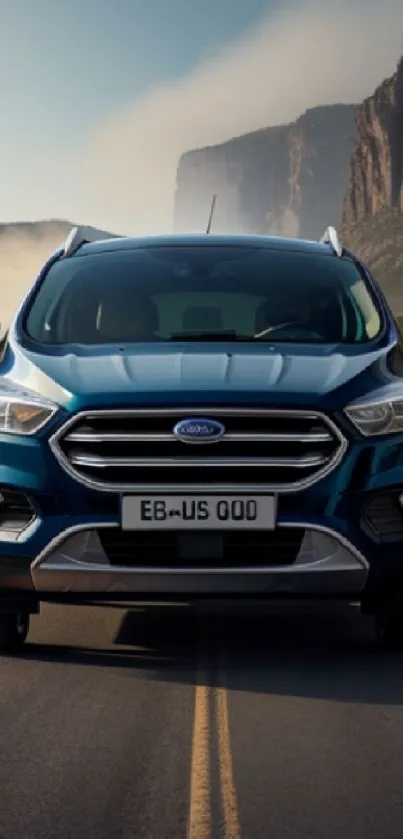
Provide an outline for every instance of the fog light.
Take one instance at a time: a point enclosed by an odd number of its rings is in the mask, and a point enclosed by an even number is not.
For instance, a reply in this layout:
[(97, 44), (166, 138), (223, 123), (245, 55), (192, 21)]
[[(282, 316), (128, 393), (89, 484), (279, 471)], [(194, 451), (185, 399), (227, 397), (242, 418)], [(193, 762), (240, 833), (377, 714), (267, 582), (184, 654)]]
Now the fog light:
[(372, 497), (365, 506), (364, 511), (364, 521), (368, 524), (372, 531), (381, 541), (396, 540), (402, 540), (403, 536), (403, 493), (391, 493), (385, 492)]
[(2, 489), (0, 492), (0, 541), (15, 541), (32, 522), (36, 516), (35, 510), (33, 504), (25, 494), (20, 492)]

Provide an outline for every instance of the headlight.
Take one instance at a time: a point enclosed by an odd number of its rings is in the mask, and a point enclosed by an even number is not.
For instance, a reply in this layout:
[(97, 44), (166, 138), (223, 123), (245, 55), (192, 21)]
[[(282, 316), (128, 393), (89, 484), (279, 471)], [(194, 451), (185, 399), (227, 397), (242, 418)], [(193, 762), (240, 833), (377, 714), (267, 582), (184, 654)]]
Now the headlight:
[(356, 406), (350, 406), (345, 409), (345, 413), (363, 435), (368, 436), (397, 433), (403, 433), (403, 400), (398, 399), (386, 402), (363, 405), (362, 407)]
[(39, 431), (50, 419), (59, 408), (56, 404), (26, 391), (16, 391), (0, 388), (0, 433), (16, 434), (21, 435), (32, 435)]

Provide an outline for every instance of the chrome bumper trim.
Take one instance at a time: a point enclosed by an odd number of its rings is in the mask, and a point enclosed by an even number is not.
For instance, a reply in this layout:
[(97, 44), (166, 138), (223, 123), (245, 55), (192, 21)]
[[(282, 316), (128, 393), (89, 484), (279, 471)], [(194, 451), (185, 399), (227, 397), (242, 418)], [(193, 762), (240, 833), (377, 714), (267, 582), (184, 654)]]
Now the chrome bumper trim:
[[(369, 568), (368, 562), (362, 554), (341, 535), (324, 526), (298, 523), (279, 523), (279, 527), (295, 527), (306, 531), (299, 557), (291, 566), (279, 566), (205, 567), (171, 567), (139, 566), (131, 568), (111, 565), (103, 551), (95, 530), (118, 525), (94, 522), (68, 528), (53, 539), (32, 563), (31, 572), (34, 586), (38, 592), (123, 593), (151, 593), (166, 594), (239, 593), (251, 594), (262, 591), (284, 593), (324, 593), (361, 591), (365, 585)], [(62, 548), (70, 539), (69, 553)], [(317, 539), (315, 548), (315, 534), (323, 536), (323, 540)], [(86, 535), (85, 539), (78, 538), (74, 545), (74, 538)]]

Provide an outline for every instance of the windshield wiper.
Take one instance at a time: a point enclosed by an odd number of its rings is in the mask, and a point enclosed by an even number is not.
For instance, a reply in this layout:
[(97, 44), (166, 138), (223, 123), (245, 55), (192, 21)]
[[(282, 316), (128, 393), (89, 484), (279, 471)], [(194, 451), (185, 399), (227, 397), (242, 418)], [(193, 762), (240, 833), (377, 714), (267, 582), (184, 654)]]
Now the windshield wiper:
[(233, 330), (219, 330), (215, 331), (211, 330), (189, 330), (171, 333), (167, 340), (172, 341), (249, 341), (253, 340), (253, 336), (242, 335)]

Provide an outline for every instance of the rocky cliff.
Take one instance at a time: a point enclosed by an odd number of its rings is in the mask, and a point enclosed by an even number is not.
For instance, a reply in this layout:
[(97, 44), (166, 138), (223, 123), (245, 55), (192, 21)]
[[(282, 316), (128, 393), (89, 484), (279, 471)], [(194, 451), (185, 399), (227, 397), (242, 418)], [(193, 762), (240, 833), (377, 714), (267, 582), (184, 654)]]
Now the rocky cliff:
[(344, 205), (343, 219), (344, 225), (353, 225), (367, 216), (372, 216), (387, 206), (403, 212), (403, 58), (395, 74), (383, 82), (374, 93), (355, 109), (355, 119), (358, 136), (358, 145), (351, 158), (349, 187)]
[(354, 105), (334, 105), (314, 108), (308, 111), (292, 124), (259, 130), (216, 146), (187, 152), (180, 158), (177, 175), (174, 221), (175, 230), (200, 231), (206, 227), (213, 192), (218, 194), (212, 230), (230, 232), (262, 233), (318, 238), (329, 224), (339, 224), (345, 193), (347, 188), (351, 155), (356, 146), (356, 127), (354, 121)]
[(357, 147), (351, 158), (350, 179), (343, 210), (343, 236), (347, 244), (357, 252), (370, 266), (375, 276), (381, 283), (393, 307), (399, 311), (403, 310), (403, 58), (394, 75), (383, 82), (372, 95), (356, 108), (355, 115), (358, 137)]

